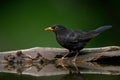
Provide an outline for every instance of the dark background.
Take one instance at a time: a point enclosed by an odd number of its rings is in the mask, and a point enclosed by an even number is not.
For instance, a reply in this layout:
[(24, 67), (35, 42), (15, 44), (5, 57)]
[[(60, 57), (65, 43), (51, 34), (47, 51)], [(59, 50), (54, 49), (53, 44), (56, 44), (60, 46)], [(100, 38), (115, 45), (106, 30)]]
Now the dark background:
[(54, 24), (62, 24), (68, 27), (68, 28), (77, 29), (87, 30), (91, 30), (104, 25), (112, 25), (113, 27), (112, 29), (108, 30), (92, 40), (86, 47), (93, 47), (110, 46), (119, 45), (120, 41), (119, 35), (120, 35), (119, 27), (120, 25), (120, 0), (0, 0), (0, 51), (4, 51), (20, 49), (26, 48), (37, 47), (60, 47), (58, 43), (57, 43), (55, 39), (55, 35), (52, 32), (46, 31), (43, 29)]

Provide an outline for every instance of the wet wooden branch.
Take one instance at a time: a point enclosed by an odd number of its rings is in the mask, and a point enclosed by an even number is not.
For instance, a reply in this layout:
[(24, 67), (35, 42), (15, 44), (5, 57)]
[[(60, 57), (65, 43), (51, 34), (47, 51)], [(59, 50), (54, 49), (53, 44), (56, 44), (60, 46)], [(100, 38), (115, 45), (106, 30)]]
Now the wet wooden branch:
[[(115, 74), (119, 75), (120, 73), (120, 47), (118, 46), (108, 46), (108, 47), (90, 48), (86, 48), (81, 51), (79, 56), (78, 56), (76, 61), (74, 62), (72, 61), (74, 57), (69, 57), (61, 61), (61, 59), (57, 58), (54, 57), (59, 56), (66, 54), (67, 52), (68, 54), (68, 50), (60, 48), (48, 48), (38, 47), (27, 49), (23, 49), (14, 51), (0, 52), (0, 63), (3, 65), (0, 65), (0, 72), (8, 72), (15, 73), (16, 71), (19, 73), (34, 75), (39, 76), (53, 75), (60, 74), (67, 74), (69, 71), (70, 70), (74, 72), (75, 70), (82, 72), (80, 73), (97, 74)], [(26, 71), (27, 68), (31, 68), (29, 67), (35, 67), (36, 69), (37, 70), (32, 69), (28, 71)], [(11, 63), (12, 59), (14, 63), (11, 64)], [(53, 71), (50, 70), (54, 69), (53, 70)], [(9, 64), (10, 61), (10, 66)], [(21, 64), (23, 65), (18, 65)], [(20, 69), (17, 68), (19, 67)], [(8, 70), (10, 69), (11, 71)], [(35, 72), (37, 71), (38, 73)]]
[[(38, 53), (45, 58), (49, 60), (56, 59), (54, 58), (58, 55), (63, 55), (69, 52), (68, 51), (68, 50), (61, 48), (55, 48), (41, 47), (33, 47), (35, 48), (26, 49), (16, 50), (14, 51), (0, 52), (0, 59), (3, 60), (1, 59), (5, 60), (3, 59), (5, 55), (10, 54), (15, 54), (19, 51), (22, 51), (23, 54), (30, 55), (31, 57), (35, 57), (37, 54)], [(88, 61), (94, 60), (98, 58), (98, 56), (119, 56), (120, 54), (119, 55), (120, 51), (120, 47), (118, 46), (107, 46), (109, 47), (105, 47), (93, 48), (86, 48), (81, 51), (80, 54), (82, 54), (82, 55), (78, 57), (82, 58), (86, 58), (83, 60)]]

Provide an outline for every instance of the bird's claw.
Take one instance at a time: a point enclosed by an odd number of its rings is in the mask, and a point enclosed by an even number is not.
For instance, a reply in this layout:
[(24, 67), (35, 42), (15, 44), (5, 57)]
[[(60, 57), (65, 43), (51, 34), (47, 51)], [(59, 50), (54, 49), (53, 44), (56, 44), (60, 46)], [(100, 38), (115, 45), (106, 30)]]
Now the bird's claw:
[(61, 66), (63, 69), (68, 70), (65, 66), (64, 61), (62, 60), (67, 59), (63, 57), (57, 60), (57, 66)]
[(61, 60), (64, 60), (66, 58), (62, 57)]
[(74, 64), (76, 62), (76, 58), (75, 57), (72, 61)]

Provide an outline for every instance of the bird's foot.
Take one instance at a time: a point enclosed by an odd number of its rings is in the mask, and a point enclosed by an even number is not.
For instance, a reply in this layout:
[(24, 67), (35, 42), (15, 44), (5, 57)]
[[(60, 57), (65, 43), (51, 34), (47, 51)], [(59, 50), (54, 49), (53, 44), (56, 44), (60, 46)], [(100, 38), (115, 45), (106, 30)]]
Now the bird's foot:
[(75, 57), (72, 61), (74, 64), (76, 62), (76, 58)]
[(65, 66), (65, 65), (63, 60), (67, 59), (63, 57), (57, 60), (57, 66), (61, 66), (63, 69), (68, 70)]
[(65, 58), (66, 57), (62, 57), (61, 60), (64, 60)]
[(62, 64), (63, 66), (63, 60), (66, 58), (63, 57), (59, 59), (57, 59), (57, 60), (60, 66)]

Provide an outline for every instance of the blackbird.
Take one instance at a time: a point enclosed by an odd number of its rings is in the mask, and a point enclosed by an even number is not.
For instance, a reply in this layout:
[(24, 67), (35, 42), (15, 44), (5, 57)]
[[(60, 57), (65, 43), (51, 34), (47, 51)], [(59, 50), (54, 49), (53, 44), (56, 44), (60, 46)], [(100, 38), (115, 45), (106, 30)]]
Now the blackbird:
[(51, 30), (55, 33), (57, 42), (63, 47), (69, 50), (69, 53), (65, 54), (62, 58), (63, 59), (70, 53), (71, 53), (75, 52), (76, 54), (74, 59), (72, 60), (75, 61), (76, 59), (76, 58), (78, 55), (81, 49), (83, 49), (90, 40), (101, 33), (102, 32), (106, 30), (111, 28), (112, 26), (111, 25), (103, 26), (100, 27), (94, 30), (88, 31), (76, 30), (68, 29), (62, 25), (58, 24), (55, 24), (57, 25), (53, 25), (52, 27), (45, 28), (45, 30)]

